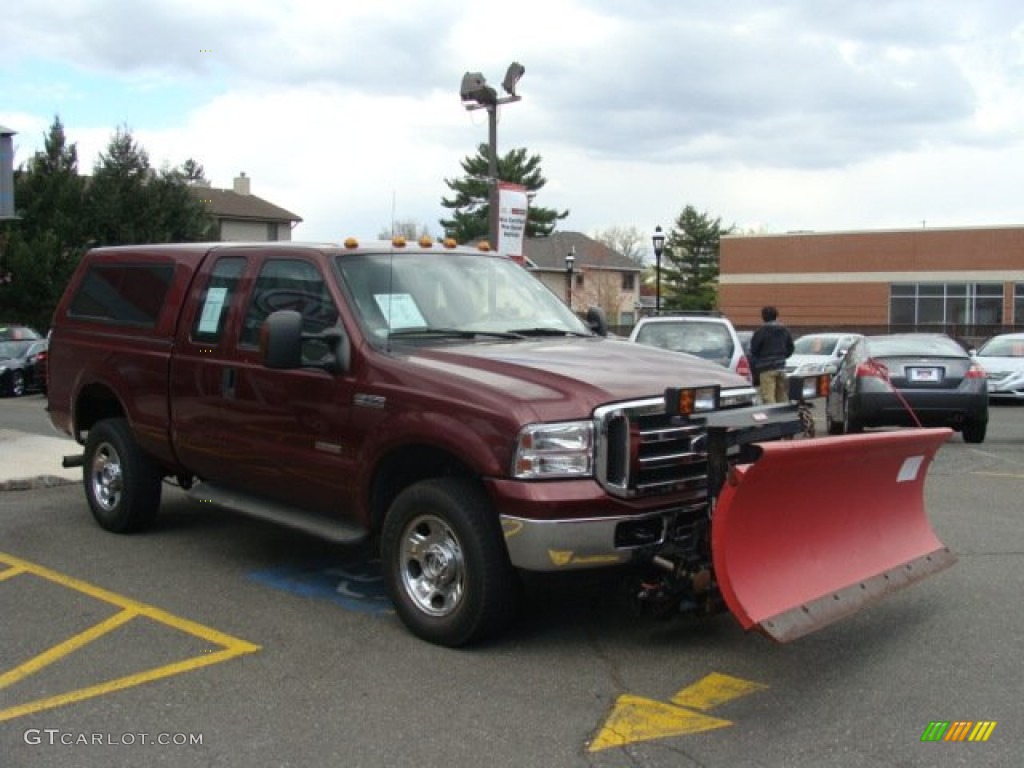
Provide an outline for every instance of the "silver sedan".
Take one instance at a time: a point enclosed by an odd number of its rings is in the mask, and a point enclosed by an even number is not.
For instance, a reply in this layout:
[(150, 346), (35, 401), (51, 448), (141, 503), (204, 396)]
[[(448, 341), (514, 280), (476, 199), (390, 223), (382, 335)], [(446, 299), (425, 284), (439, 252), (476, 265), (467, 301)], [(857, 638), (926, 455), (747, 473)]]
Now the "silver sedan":
[(977, 352), (975, 356), (978, 363), (985, 369), (990, 399), (1024, 399), (1024, 333), (1009, 333), (995, 336), (987, 341)]

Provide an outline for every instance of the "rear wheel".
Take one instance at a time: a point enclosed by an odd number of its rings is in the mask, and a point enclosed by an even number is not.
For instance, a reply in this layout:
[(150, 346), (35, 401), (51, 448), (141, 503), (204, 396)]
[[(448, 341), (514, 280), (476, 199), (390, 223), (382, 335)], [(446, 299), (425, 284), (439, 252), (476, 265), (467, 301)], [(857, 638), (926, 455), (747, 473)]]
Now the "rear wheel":
[(854, 434), (863, 432), (863, 425), (860, 420), (855, 417), (850, 405), (850, 401), (848, 396), (844, 396), (843, 403), (843, 413), (844, 419), (843, 426), (846, 434)]
[(160, 503), (162, 476), (158, 466), (137, 446), (127, 421), (121, 418), (101, 420), (89, 430), (85, 448), (83, 479), (87, 499), (94, 517), (101, 527), (111, 532), (126, 533), (141, 530), (149, 525), (157, 513)]
[(841, 435), (844, 431), (844, 426), (843, 422), (834, 420), (831, 413), (831, 409), (826, 405), (826, 430), (829, 435)]
[(424, 481), (409, 487), (396, 498), (385, 520), (380, 538), (386, 585), (399, 617), (411, 632), (424, 640), (444, 646), (457, 647), (480, 639), (499, 630), (513, 614), (515, 605), (515, 577), (496, 515), (483, 491), (468, 479), (445, 478)]
[(987, 422), (969, 421), (964, 423), (962, 434), (963, 438), (966, 443), (979, 444), (985, 441), (987, 429)]

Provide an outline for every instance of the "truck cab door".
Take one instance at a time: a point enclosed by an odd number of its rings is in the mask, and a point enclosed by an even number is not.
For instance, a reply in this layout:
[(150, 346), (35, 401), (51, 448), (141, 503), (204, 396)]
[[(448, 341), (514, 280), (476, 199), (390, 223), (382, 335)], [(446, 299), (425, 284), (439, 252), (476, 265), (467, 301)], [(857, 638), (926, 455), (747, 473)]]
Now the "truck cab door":
[[(227, 328), (227, 340), (213, 357), (194, 357), (190, 365), (176, 365), (174, 378), (182, 444), (189, 446), (182, 462), (197, 468), (197, 474), (208, 480), (315, 511), (344, 515), (354, 497), (353, 447), (348, 430), (354, 385), (347, 373), (332, 373), (314, 366), (290, 370), (275, 370), (264, 367), (259, 358), (259, 330), (265, 318), (276, 309), (295, 309), (302, 315), (304, 332), (317, 333), (339, 323), (338, 308), (321, 264), (313, 258), (256, 248), (248, 255), (246, 270)], [(193, 326), (200, 327), (205, 312), (208, 326), (218, 300), (214, 265), (205, 297), (198, 304)]]

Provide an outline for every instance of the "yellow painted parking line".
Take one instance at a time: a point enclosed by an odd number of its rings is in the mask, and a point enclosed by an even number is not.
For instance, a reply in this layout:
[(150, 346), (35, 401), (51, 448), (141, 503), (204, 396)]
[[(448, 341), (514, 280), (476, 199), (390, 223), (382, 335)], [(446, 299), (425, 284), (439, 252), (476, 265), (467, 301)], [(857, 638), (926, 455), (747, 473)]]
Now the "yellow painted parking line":
[(24, 573), (24, 569), (17, 567), (9, 567), (0, 572), (0, 582), (1, 582), (19, 574)]
[(681, 690), (671, 699), (672, 703), (678, 706), (705, 711), (730, 701), (765, 689), (769, 686), (719, 673), (711, 673), (696, 683)]
[(154, 607), (116, 594), (91, 584), (0, 552), (0, 562), (10, 566), (0, 574), (0, 582), (18, 574), (31, 574), (123, 609), (107, 619), (51, 648), (19, 666), (0, 675), (0, 689), (19, 681), (61, 659), (133, 619), (141, 616), (219, 646), (221, 650), (118, 678), (95, 685), (0, 710), (0, 722), (201, 668), (260, 650), (259, 646)]
[(1020, 479), (1024, 479), (1024, 474), (1020, 473), (994, 472), (986, 471), (975, 471), (970, 474), (994, 477)]
[(67, 655), (129, 621), (138, 615), (131, 611), (123, 610), (104, 621), (68, 639), (9, 671), (0, 675), (0, 690), (15, 683), (51, 664), (62, 659)]
[(711, 673), (694, 684), (681, 690), (667, 703), (627, 694), (618, 697), (612, 711), (587, 750), (593, 752), (612, 747), (624, 746), (635, 742), (697, 733), (731, 726), (733, 722), (702, 713), (734, 699), (767, 689), (765, 685), (718, 673)]

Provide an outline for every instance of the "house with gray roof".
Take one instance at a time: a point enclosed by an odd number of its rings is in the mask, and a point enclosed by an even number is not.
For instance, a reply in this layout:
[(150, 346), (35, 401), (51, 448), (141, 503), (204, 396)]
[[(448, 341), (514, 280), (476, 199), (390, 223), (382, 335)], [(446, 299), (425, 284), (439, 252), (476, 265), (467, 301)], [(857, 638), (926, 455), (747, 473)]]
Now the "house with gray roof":
[[(635, 323), (640, 302), (641, 266), (600, 242), (578, 232), (556, 232), (548, 236), (528, 238), (524, 241), (524, 255), (526, 266), (545, 284), (569, 303), (574, 311), (582, 315), (591, 306), (603, 308), (609, 323), (614, 326), (629, 326)], [(571, 273), (566, 259), (572, 254)]]
[(291, 241), (291, 230), (303, 219), (297, 215), (251, 193), (251, 179), (243, 172), (234, 179), (232, 190), (197, 184), (190, 187), (192, 194), (208, 207), (218, 225), (218, 239), (222, 241)]

